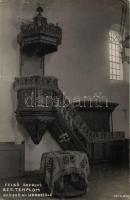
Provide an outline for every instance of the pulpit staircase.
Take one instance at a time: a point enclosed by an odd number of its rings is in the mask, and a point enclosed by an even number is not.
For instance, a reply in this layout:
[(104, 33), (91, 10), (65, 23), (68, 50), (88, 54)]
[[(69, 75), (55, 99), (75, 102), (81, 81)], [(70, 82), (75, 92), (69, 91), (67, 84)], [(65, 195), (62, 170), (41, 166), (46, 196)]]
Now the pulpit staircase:
[[(88, 144), (89, 146), (89, 139), (92, 133), (92, 132), (84, 121), (77, 112), (74, 105), (69, 103), (67, 99), (65, 99), (65, 97), (59, 89), (60, 98), (59, 96), (60, 101), (58, 106), (54, 106), (55, 114), (55, 119), (52, 123), (52, 124), (49, 128), (50, 132), (52, 132), (52, 135), (64, 150), (75, 150), (79, 151), (86, 152), (88, 153), (89, 149)], [(67, 102), (64, 104), (66, 105), (62, 105), (62, 102)], [(63, 100), (64, 97), (64, 101)]]

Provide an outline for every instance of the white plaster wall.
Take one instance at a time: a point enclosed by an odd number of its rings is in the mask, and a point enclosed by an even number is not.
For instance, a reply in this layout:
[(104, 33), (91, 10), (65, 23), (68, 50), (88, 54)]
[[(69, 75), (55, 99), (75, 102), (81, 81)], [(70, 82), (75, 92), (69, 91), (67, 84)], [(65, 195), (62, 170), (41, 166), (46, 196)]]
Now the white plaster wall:
[(26, 165), (25, 166), (25, 170), (38, 170), (40, 169), (40, 165), (41, 157), (42, 153), (46, 152), (57, 151), (61, 150), (61, 149), (57, 143), (52, 137), (51, 135), (47, 130), (43, 137), (40, 143), (38, 144), (40, 145), (34, 145), (31, 139), (29, 138), (30, 139), (26, 142), (26, 146), (25, 149), (26, 147), (25, 156), (26, 154), (25, 161)]
[(14, 6), (5, 4), (4, 5), (0, 5), (0, 140), (1, 142), (6, 141), (14, 141), (15, 139), (15, 133), (14, 129), (15, 125), (14, 110), (14, 99), (13, 95), (12, 84), (14, 80), (14, 77), (17, 76), (18, 72), (18, 50), (16, 38), (16, 29), (14, 25)]

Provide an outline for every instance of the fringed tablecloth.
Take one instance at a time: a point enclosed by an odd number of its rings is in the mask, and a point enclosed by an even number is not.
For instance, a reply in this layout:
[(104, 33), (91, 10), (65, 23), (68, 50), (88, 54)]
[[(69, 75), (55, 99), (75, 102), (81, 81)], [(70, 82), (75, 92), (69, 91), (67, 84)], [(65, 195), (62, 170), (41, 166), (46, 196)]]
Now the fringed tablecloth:
[(41, 161), (41, 165), (40, 169), (42, 177), (42, 183), (44, 182), (48, 187), (51, 192), (53, 191), (55, 183), (56, 183), (59, 181), (60, 181), (59, 186), (60, 187), (62, 188), (65, 184), (65, 175), (66, 177), (68, 176), (70, 177), (71, 185), (75, 184), (76, 185), (81, 183), (77, 181), (81, 179), (84, 181), (85, 187), (88, 187), (88, 182), (89, 168), (89, 164), (87, 154), (85, 153), (80, 152), (76, 151), (57, 151), (55, 152), (43, 153), (42, 156)]

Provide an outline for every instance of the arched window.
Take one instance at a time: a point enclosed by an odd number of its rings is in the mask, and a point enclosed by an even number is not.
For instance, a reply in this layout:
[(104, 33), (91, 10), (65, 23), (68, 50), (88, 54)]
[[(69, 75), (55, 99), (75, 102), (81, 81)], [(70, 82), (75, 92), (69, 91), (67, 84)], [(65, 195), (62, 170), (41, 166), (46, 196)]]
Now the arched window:
[(123, 71), (122, 58), (121, 54), (122, 50), (122, 46), (120, 42), (120, 38), (121, 40), (119, 33), (115, 31), (111, 30), (109, 33), (109, 53), (110, 69), (110, 79), (113, 80), (123, 80)]

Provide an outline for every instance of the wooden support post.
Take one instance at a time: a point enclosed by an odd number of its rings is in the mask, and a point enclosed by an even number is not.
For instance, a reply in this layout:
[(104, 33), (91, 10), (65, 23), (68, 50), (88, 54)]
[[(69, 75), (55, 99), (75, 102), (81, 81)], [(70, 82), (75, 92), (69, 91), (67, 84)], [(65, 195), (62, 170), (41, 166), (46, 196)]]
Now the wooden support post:
[(41, 74), (44, 75), (45, 71), (44, 66), (45, 68), (45, 62), (44, 64), (45, 60), (45, 57), (43, 55), (41, 58), (41, 67), (40, 65), (41, 70)]
[(21, 47), (20, 50), (20, 56), (19, 67), (20, 65), (19, 70), (19, 76), (22, 76), (22, 66), (24, 65), (23, 54)]
[(112, 112), (110, 114), (111, 126), (111, 131), (113, 134), (113, 123)]

